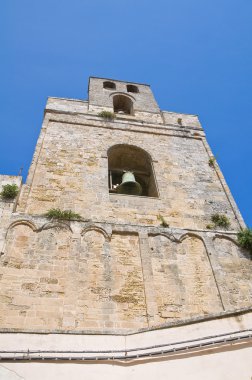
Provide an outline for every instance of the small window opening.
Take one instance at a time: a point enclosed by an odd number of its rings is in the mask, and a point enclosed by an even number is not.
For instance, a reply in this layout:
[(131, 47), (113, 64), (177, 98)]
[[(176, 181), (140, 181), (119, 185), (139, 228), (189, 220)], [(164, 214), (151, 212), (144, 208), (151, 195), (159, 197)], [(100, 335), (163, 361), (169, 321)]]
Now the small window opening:
[(108, 89), (116, 89), (116, 87), (115, 83), (108, 81), (104, 82), (103, 83), (103, 88)]
[(134, 93), (138, 93), (139, 91), (138, 87), (134, 85), (127, 85), (127, 91), (130, 92)]
[(158, 197), (158, 194), (151, 159), (147, 152), (137, 147), (126, 145), (117, 145), (109, 149), (108, 154), (108, 161), (109, 173), (108, 180), (109, 192), (112, 193), (141, 196)]
[(131, 99), (126, 96), (122, 95), (115, 95), (113, 98), (113, 100), (114, 112), (120, 114), (128, 114), (132, 115), (133, 113), (133, 103)]

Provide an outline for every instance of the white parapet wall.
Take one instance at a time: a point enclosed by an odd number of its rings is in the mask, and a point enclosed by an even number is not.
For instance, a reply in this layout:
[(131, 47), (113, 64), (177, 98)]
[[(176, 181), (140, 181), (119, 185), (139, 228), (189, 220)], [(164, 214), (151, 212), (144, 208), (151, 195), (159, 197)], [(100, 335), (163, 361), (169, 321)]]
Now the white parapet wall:
[(1, 359), (0, 366), (0, 379), (8, 380), (23, 379), (29, 380), (60, 379), (101, 379), (105, 380), (122, 379), (155, 379), (198, 380), (204, 378), (204, 380), (250, 380), (252, 376), (252, 311), (246, 310), (231, 314), (224, 314), (220, 317), (206, 321), (200, 320), (193, 323), (161, 329), (149, 330), (134, 334), (127, 335), (63, 334), (39, 334), (7, 332), (2, 332), (0, 342)]

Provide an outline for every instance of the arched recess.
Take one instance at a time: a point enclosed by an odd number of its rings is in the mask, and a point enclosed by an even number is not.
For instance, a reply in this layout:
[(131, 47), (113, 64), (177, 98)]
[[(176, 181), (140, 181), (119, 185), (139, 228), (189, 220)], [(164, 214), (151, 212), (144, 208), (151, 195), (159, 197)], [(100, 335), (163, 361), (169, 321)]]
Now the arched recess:
[(252, 292), (252, 261), (249, 256), (249, 253), (239, 247), (236, 242), (230, 236), (216, 235), (214, 238), (214, 256), (216, 263), (215, 275), (218, 283), (225, 309), (231, 309), (251, 306)]
[(72, 251), (72, 230), (69, 223), (62, 221), (51, 221), (46, 223), (38, 230), (37, 239), (37, 257), (40, 262), (48, 266), (48, 269), (53, 271), (55, 267), (61, 268), (66, 274), (68, 266), (74, 259), (74, 254)]
[(23, 220), (17, 220), (11, 223), (7, 229), (7, 231), (5, 235), (5, 239), (2, 247), (0, 252), (0, 256), (4, 255), (6, 252), (6, 247), (8, 239), (9, 234), (11, 230), (15, 227), (19, 225), (25, 225), (31, 228), (34, 232), (37, 231), (37, 227), (34, 222), (33, 222), (29, 220), (21, 219)]
[(180, 243), (180, 240), (176, 238), (176, 236), (171, 232), (165, 232), (167, 233), (161, 232), (162, 233), (156, 232), (158, 233), (149, 233), (148, 236), (151, 237), (159, 236), (163, 236), (168, 239), (172, 242)]
[(109, 181), (109, 191), (112, 193), (118, 193), (118, 187), (122, 182), (122, 175), (126, 172), (131, 172), (134, 174), (136, 182), (140, 184), (142, 188), (142, 196), (158, 197), (158, 194), (153, 165), (152, 163), (151, 156), (143, 149), (133, 145), (123, 144), (119, 144), (113, 146), (109, 148), (107, 155), (108, 155)]
[(133, 115), (134, 113), (133, 107), (133, 103), (132, 99), (128, 96), (121, 94), (117, 94), (113, 96), (113, 102), (114, 112), (120, 114)]
[(127, 87), (127, 91), (133, 93), (139, 93), (139, 88), (135, 85), (128, 84), (126, 87)]
[(206, 245), (204, 240), (203, 237), (195, 233), (191, 232), (187, 232), (183, 234), (178, 238), (179, 242), (181, 242), (187, 238), (190, 237), (195, 238), (201, 240), (204, 245), (205, 249), (206, 247)]
[(13, 267), (17, 269), (22, 269), (23, 267), (34, 268), (32, 261), (36, 243), (37, 229), (34, 223), (28, 220), (19, 220), (12, 223), (8, 228), (3, 249), (2, 248), (3, 260), (3, 265), (7, 267)]
[(100, 227), (95, 225), (89, 225), (87, 226), (82, 229), (81, 236), (85, 235), (87, 232), (91, 231), (95, 231), (100, 233), (104, 235), (105, 240), (110, 241), (111, 237), (111, 234), (108, 234), (107, 231)]
[[(76, 313), (76, 322), (79, 328), (83, 328), (97, 327), (97, 322), (102, 316), (106, 308), (105, 303), (108, 302), (110, 295), (110, 283), (111, 279), (109, 263), (110, 259), (108, 249), (109, 251), (109, 236), (103, 229), (96, 226), (88, 226), (81, 232), (81, 243), (78, 261), (78, 267), (75, 273), (76, 291), (77, 304)], [(96, 315), (96, 321), (94, 318), (94, 312)]]
[(65, 229), (71, 231), (69, 232), (73, 232), (69, 223), (62, 221), (51, 221), (46, 223), (38, 230), (40, 231), (52, 229)]
[(116, 88), (116, 84), (114, 82), (108, 81), (104, 81), (103, 83), (103, 87), (104, 89), (115, 90)]
[(19, 220), (17, 220), (11, 223), (8, 228), (7, 233), (8, 235), (8, 231), (15, 227), (19, 225), (25, 225), (29, 227), (34, 231), (38, 230), (37, 229), (37, 227), (34, 222), (29, 220), (23, 219)]
[(158, 314), (155, 318), (159, 324), (167, 320), (172, 321), (183, 317), (183, 310), (185, 302), (184, 295), (184, 285), (180, 278), (179, 268), (177, 258), (177, 254), (178, 244), (168, 236), (164, 234), (150, 234), (148, 237), (150, 252), (151, 267), (153, 278), (153, 286), (155, 293), (155, 300), (157, 304)]
[(186, 233), (179, 238), (181, 242), (178, 246), (177, 263), (179, 270), (180, 278), (184, 287), (184, 297), (185, 301), (184, 310), (184, 317), (190, 317), (210, 314), (223, 310), (218, 290), (206, 249), (204, 241), (201, 236), (191, 233)]
[[(55, 302), (55, 314), (50, 313), (46, 314), (43, 298), (47, 300), (52, 297), (52, 305), (55, 299), (61, 300), (63, 294), (66, 298), (65, 288), (68, 288), (68, 282), (72, 282), (72, 278), (68, 274), (69, 268), (73, 267), (73, 260), (70, 254), (70, 232), (65, 229), (59, 229), (53, 228), (41, 230), (35, 228), (32, 223), (25, 221), (22, 223), (19, 221), (9, 228), (6, 244), (6, 253), (3, 257), (2, 266), (2, 276), (0, 287), (3, 292), (8, 294), (11, 285), (11, 297), (18, 297), (23, 296), (22, 303), (15, 308), (15, 315), (13, 311), (13, 305), (9, 303), (6, 306), (6, 317), (1, 326), (20, 328), (29, 327), (34, 321), (34, 312), (26, 315), (27, 309), (36, 310), (37, 326), (42, 329), (49, 328), (59, 328), (63, 324), (59, 321), (61, 313), (59, 303)], [(17, 318), (13, 318), (13, 327), (8, 319), (8, 310)], [(65, 298), (66, 304), (69, 304), (69, 300)], [(11, 279), (10, 272), (9, 268), (11, 268)]]
[(51, 263), (54, 257), (60, 260), (61, 255), (65, 256), (68, 255), (70, 247), (70, 237), (69, 232), (72, 233), (70, 226), (62, 222), (51, 222), (47, 223), (40, 228), (38, 228), (34, 223), (29, 220), (19, 220), (13, 222), (9, 227), (6, 236), (5, 243), (2, 254), (6, 255), (5, 265), (8, 265), (9, 259), (10, 261), (9, 265), (15, 258), (19, 263), (18, 267), (34, 268), (39, 265), (39, 262), (46, 262), (47, 264)]

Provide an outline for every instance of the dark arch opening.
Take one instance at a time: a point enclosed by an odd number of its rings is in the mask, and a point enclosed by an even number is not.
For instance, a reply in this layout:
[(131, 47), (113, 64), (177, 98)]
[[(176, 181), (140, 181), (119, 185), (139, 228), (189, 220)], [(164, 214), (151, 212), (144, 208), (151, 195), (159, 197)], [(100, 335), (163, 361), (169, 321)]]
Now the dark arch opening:
[(123, 95), (115, 95), (113, 98), (113, 102), (114, 112), (116, 113), (123, 114), (127, 114), (132, 115), (133, 113), (133, 104), (132, 100), (128, 97)]
[(105, 81), (104, 83), (103, 81), (103, 88), (108, 89), (116, 89), (116, 87), (115, 83), (109, 81)]
[[(155, 178), (151, 157), (147, 152), (142, 149), (135, 146), (129, 145), (120, 144), (112, 147), (108, 150), (108, 157), (109, 179), (109, 193), (118, 193), (118, 188), (122, 181), (122, 177), (125, 172), (130, 172), (134, 174), (136, 182), (140, 184), (142, 189), (141, 196), (158, 197), (158, 193)], [(127, 192), (121, 193), (123, 194), (133, 195)]]
[(138, 87), (134, 85), (127, 85), (127, 91), (130, 92), (134, 93), (138, 93), (139, 91)]

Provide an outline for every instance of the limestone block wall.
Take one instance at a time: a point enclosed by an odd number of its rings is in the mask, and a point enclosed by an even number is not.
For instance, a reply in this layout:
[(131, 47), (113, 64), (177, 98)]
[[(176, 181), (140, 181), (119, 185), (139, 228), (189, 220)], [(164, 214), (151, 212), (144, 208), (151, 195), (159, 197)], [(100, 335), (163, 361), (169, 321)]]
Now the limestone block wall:
[(235, 242), (235, 234), (230, 233), (226, 236), (213, 232), (194, 233), (177, 229), (170, 229), (150, 227), (131, 227), (118, 224), (95, 224), (88, 222), (49, 222), (42, 218), (20, 219), (20, 215), (15, 215), (9, 227), (3, 252), (0, 261), (0, 323), (2, 328), (18, 330), (55, 331), (94, 331), (106, 332), (119, 331), (136, 331), (140, 329), (215, 315), (219, 313), (251, 307), (252, 287), (252, 262), (247, 252), (242, 252)]
[(189, 127), (200, 128), (201, 130), (201, 126), (198, 117), (195, 115), (191, 115), (178, 113), (172, 112), (162, 111), (162, 115), (164, 120), (164, 123), (167, 124), (177, 125)]
[(67, 112), (76, 113), (87, 113), (88, 109), (88, 101), (87, 101), (72, 99), (57, 98), (49, 97), (47, 101), (46, 108), (48, 110), (52, 109), (55, 111)]
[[(141, 109), (132, 116), (119, 115), (114, 121), (103, 120), (97, 113), (107, 104), (103, 98), (93, 101), (101, 82), (92, 81), (89, 103), (76, 100), (49, 98), (40, 136), (34, 154), (27, 181), (15, 203), (1, 203), (2, 211), (0, 238), (1, 249), (0, 266), (0, 323), (3, 329), (47, 331), (100, 332), (130, 332), (154, 326), (166, 326), (222, 313), (251, 307), (252, 291), (252, 263), (248, 253), (237, 247), (236, 232), (245, 225), (217, 164), (209, 166), (209, 159), (212, 155), (203, 131), (196, 116), (164, 112), (160, 113), (148, 87), (144, 85), (139, 95), (139, 103), (144, 107), (150, 100), (154, 108), (149, 113)], [(108, 183), (109, 175), (108, 152), (112, 146), (123, 146), (127, 148), (132, 147), (143, 150), (152, 170), (152, 186), (156, 188), (156, 196), (130, 196), (109, 192)], [(51, 208), (69, 209), (82, 215), (79, 222), (61, 222), (47, 219), (44, 214)], [(214, 213), (226, 214), (230, 222), (229, 230), (206, 230)], [(164, 228), (160, 223), (160, 216), (164, 218), (168, 226)], [(21, 186), (21, 179), (15, 176), (15, 180)], [(1, 176), (0, 181), (10, 180)]]
[[(231, 222), (231, 229), (236, 230), (244, 224), (227, 188), (217, 165), (213, 168), (209, 166), (209, 159), (211, 152), (208, 147), (203, 132), (199, 131), (195, 134), (195, 130), (188, 127), (172, 127), (156, 125), (144, 125), (126, 120), (105, 121), (100, 118), (83, 115), (56, 114), (48, 112), (44, 124), (40, 147), (32, 164), (25, 191), (22, 195), (19, 204), (18, 211), (40, 215), (44, 213), (49, 209), (55, 207), (74, 210), (82, 215), (84, 219), (126, 223), (137, 223), (151, 225), (158, 225), (157, 215), (161, 214), (171, 226), (185, 228), (197, 228), (204, 229), (214, 213), (225, 213)], [(151, 157), (159, 196), (155, 198), (109, 194), (108, 187), (108, 162), (107, 155), (108, 149), (117, 144), (133, 145), (145, 150)]]

